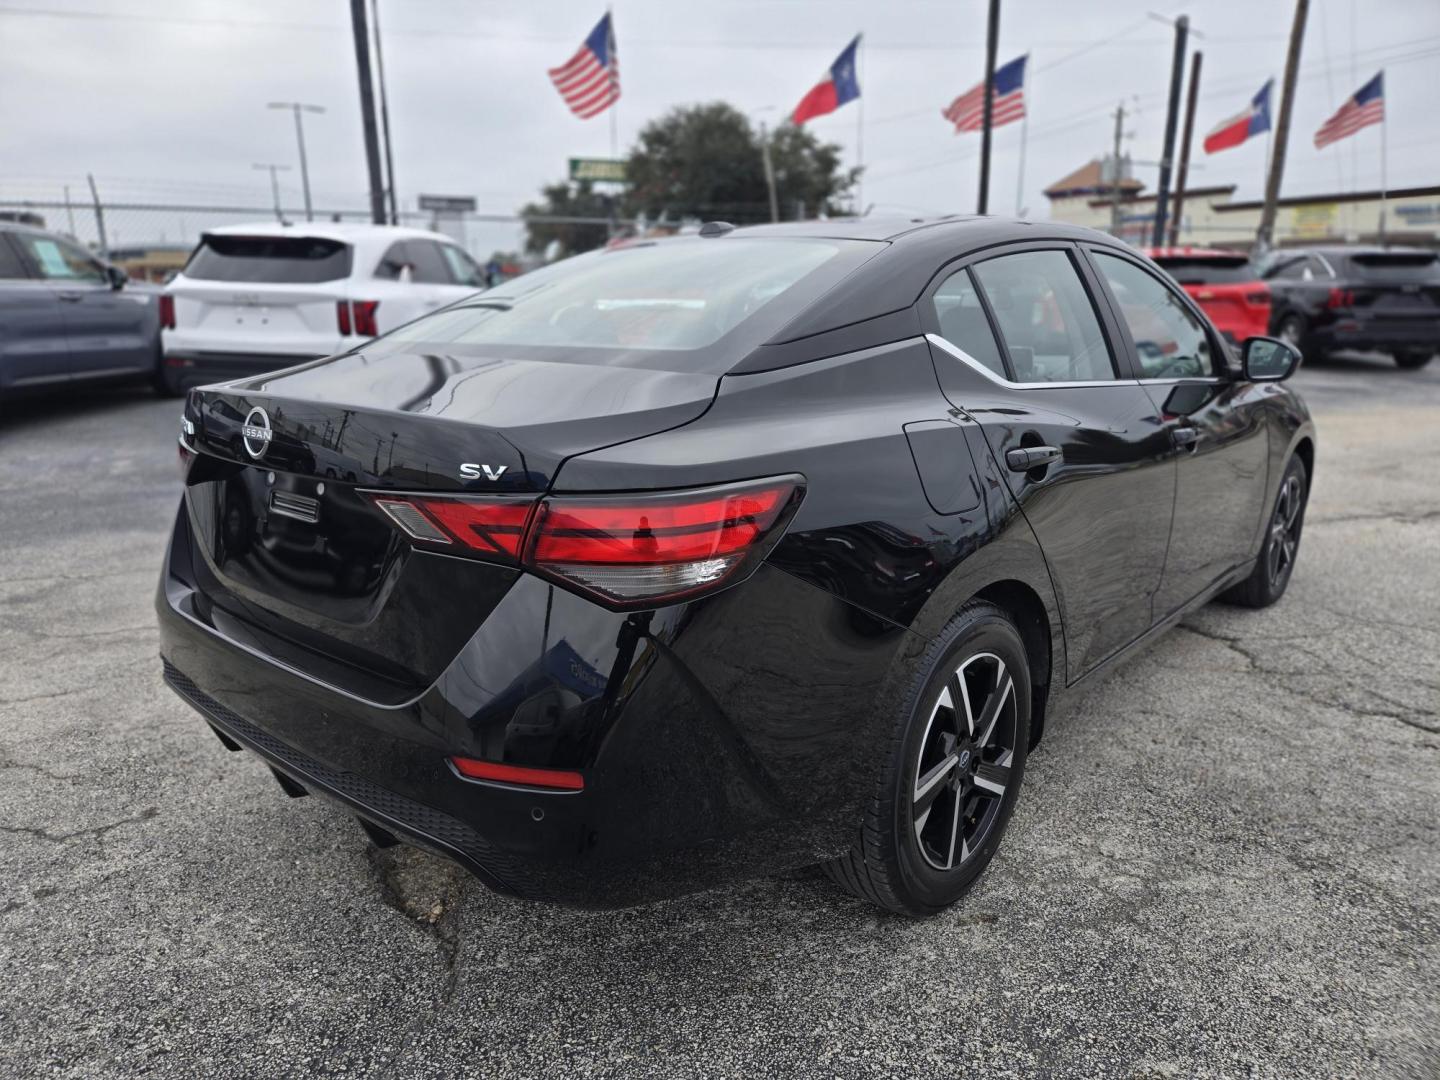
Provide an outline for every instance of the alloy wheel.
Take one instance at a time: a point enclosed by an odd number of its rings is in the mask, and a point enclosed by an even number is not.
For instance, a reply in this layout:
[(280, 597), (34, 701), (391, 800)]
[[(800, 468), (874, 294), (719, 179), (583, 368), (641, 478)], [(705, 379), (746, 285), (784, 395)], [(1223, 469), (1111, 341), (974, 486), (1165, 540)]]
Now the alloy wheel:
[(1279, 494), (1270, 527), (1266, 553), (1268, 579), (1273, 590), (1283, 585), (1293, 567), (1299, 539), (1301, 509), (1303, 504), (1302, 482), (1299, 476), (1292, 474), (1286, 477)]
[(1016, 701), (1014, 681), (1001, 658), (989, 652), (974, 654), (958, 665), (942, 689), (928, 719), (915, 766), (911, 803), (912, 828), (923, 858), (935, 870), (948, 871), (957, 868), (983, 846), (996, 825), (1010, 784), (1016, 732)]

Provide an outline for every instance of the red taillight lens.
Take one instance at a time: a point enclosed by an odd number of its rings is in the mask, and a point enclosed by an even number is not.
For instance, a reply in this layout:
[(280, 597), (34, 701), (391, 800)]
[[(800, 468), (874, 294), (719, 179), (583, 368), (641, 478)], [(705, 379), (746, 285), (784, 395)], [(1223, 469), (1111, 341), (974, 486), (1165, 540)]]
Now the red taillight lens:
[(158, 299), (158, 317), (162, 329), (172, 330), (176, 328), (176, 320), (174, 296), (169, 294), (162, 294)]
[(547, 498), (538, 506), (527, 543), (525, 563), (550, 577), (560, 579), (617, 607), (681, 599), (721, 586), (762, 559), (799, 502), (799, 477), (743, 485), (655, 495)]
[(1354, 296), (1351, 290), (1332, 287), (1329, 291), (1326, 306), (1330, 309), (1353, 306)]
[(367, 301), (355, 300), (352, 304), (353, 312), (354, 332), (358, 335), (363, 336), (374, 337), (379, 335), (377, 316), (379, 301), (371, 300)]
[(412, 539), (427, 544), (460, 547), (462, 553), (505, 561), (519, 561), (536, 572), (591, 595), (611, 607), (638, 607), (690, 598), (736, 580), (767, 554), (798, 506), (803, 493), (803, 478), (795, 476), (680, 492), (603, 496), (551, 496), (542, 500), (398, 495), (371, 491), (367, 497)]
[(508, 784), (571, 791), (583, 790), (584, 784), (583, 775), (576, 771), (517, 766), (482, 760), (450, 756), (448, 760), (460, 775), (469, 779), (492, 781)]
[(532, 498), (502, 500), (413, 496), (392, 496), (370, 493), (370, 498), (380, 510), (413, 539), (428, 543), (459, 546), (481, 555), (518, 560), (526, 527), (534, 502)]
[(337, 301), (337, 330), (343, 337), (352, 334), (351, 306), (348, 300)]

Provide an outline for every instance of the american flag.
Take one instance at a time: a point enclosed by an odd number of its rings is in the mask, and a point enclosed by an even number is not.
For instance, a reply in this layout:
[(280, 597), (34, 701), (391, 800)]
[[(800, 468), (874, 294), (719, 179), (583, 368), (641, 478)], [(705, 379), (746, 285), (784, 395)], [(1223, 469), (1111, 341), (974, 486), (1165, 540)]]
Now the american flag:
[[(1025, 115), (1024, 88), (1026, 62), (1029, 57), (1023, 56), (995, 70), (992, 112), (992, 128), (1022, 119)], [(983, 123), (984, 81), (955, 99), (941, 114), (954, 125), (957, 133), (981, 130)]]
[(1383, 74), (1382, 71), (1347, 100), (1338, 111), (1319, 128), (1314, 137), (1314, 146), (1319, 149), (1350, 135), (1369, 125), (1381, 123), (1384, 118)]
[(563, 65), (549, 70), (549, 76), (570, 110), (578, 117), (587, 119), (601, 113), (621, 97), (618, 61), (610, 15), (608, 11), (571, 58)]

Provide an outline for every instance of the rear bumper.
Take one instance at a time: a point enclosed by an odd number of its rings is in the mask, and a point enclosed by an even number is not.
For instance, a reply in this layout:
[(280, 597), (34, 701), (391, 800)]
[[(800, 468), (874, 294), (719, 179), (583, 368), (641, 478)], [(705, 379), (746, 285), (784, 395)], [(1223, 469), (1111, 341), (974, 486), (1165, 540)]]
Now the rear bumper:
[[(909, 633), (868, 619), (826, 592), (765, 565), (751, 581), (695, 604), (626, 615), (613, 613), (526, 575), (432, 686), (411, 701), (384, 706), (315, 679), (245, 640), (239, 619), (208, 626), (181, 560), (168, 555), (157, 598), (166, 682), (215, 727), (312, 792), (335, 798), (361, 817), (411, 842), (454, 859), (494, 889), (521, 897), (592, 907), (623, 906), (823, 860), (845, 850), (873, 784), (885, 710), (876, 706), (876, 692)], [(464, 780), (448, 767), (449, 755), (582, 771), (584, 791), (562, 792)]]
[(1440, 318), (1404, 320), (1339, 320), (1333, 324), (1314, 328), (1312, 335), (1317, 345), (1325, 349), (1372, 349), (1384, 351), (1395, 349), (1425, 349), (1440, 350)]
[(328, 354), (320, 353), (272, 354), (260, 353), (202, 352), (175, 352), (167, 350), (162, 360), (167, 378), (179, 389), (255, 376), (309, 362)]

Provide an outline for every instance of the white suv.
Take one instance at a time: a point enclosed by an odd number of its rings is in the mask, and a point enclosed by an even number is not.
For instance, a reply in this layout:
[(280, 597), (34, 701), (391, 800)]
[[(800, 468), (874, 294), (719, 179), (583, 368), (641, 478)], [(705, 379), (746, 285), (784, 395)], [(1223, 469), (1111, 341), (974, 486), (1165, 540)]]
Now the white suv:
[(372, 225), (271, 223), (217, 228), (205, 233), (183, 270), (166, 288), (159, 305), (164, 357), (163, 380), (169, 390), (257, 374), (340, 352), (485, 287), (484, 273), (464, 250), (444, 235), (405, 227)]

